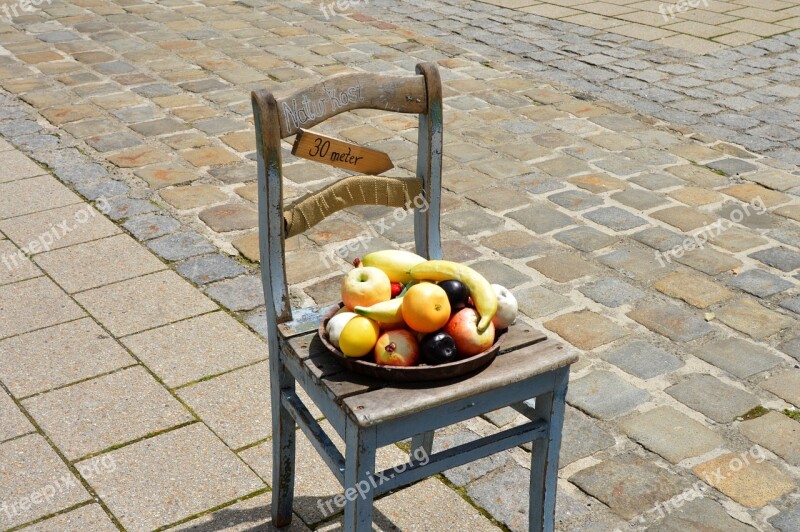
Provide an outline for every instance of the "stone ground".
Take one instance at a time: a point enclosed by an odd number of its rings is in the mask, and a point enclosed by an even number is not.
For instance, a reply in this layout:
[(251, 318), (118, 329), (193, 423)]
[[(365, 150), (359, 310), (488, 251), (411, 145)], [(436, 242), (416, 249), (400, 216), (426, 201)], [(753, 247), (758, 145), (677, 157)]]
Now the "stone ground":
[[(314, 2), (84, 0), (48, 3), (0, 28), (0, 238), (0, 412), (0, 526), (36, 530), (245, 530), (263, 524), (269, 506), (270, 432), (265, 354), (263, 304), (257, 272), (253, 139), (248, 90), (265, 87), (286, 91), (339, 71), (410, 72), (419, 61), (437, 61), (445, 83), (444, 239), (447, 258), (467, 262), (516, 293), (526, 320), (585, 352), (573, 369), (561, 460), (558, 530), (797, 530), (800, 526), (798, 422), (790, 416), (800, 404), (800, 289), (800, 176), (796, 167), (800, 129), (795, 32), (712, 51), (667, 47), (651, 34), (631, 36), (525, 12), (472, 2), (378, 2), (328, 18)], [(385, 530), (525, 529), (528, 451), (518, 448), (410, 487), (377, 502), (376, 523)], [(297, 307), (332, 301), (348, 260), (371, 249), (411, 245), (411, 225), (370, 207), (340, 213), (289, 243), (287, 260)], [(365, 110), (338, 116), (319, 130), (390, 152), (397, 167), (392, 175), (409, 175), (414, 167), (415, 118)], [(316, 503), (336, 493), (333, 479), (305, 441), (300, 449), (295, 529), (340, 529), (339, 517), (325, 517)], [(286, 155), (289, 198), (326, 185), (343, 174)], [(442, 449), (520, 421), (512, 412), (500, 411), (440, 433), (435, 446)], [(750, 23), (762, 19), (742, 1), (726, 10)], [(380, 458), (388, 465), (402, 457), (399, 447), (387, 447)], [(593, 14), (602, 3), (573, 2), (569, 8)], [(762, 11), (792, 10), (784, 2), (758, 2)], [(381, 234), (364, 244), (356, 238), (368, 225)]]

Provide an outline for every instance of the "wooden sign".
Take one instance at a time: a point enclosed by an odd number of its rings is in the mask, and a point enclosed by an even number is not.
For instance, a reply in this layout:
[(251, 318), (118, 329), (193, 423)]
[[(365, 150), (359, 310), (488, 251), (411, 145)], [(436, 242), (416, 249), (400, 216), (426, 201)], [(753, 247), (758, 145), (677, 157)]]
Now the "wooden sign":
[(395, 167), (387, 154), (383, 152), (348, 143), (334, 138), (299, 129), (292, 150), (293, 155), (368, 175), (376, 175)]

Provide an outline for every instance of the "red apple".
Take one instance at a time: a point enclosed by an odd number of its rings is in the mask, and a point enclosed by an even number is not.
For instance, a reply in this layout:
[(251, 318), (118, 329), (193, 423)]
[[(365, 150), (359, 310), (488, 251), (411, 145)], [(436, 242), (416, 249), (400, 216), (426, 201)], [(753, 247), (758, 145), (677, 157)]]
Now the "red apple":
[(480, 317), (476, 310), (468, 307), (461, 310), (453, 315), (443, 330), (455, 339), (456, 347), (460, 355), (464, 358), (478, 354), (490, 348), (494, 342), (495, 336), (495, 327), (491, 322), (483, 333), (479, 333), (477, 327)]
[(391, 283), (386, 273), (375, 267), (359, 267), (350, 271), (343, 279), (341, 292), (344, 305), (352, 312), (356, 306), (368, 307), (381, 302), (391, 300)]
[(374, 348), (374, 352), (376, 363), (380, 365), (399, 366), (405, 367), (415, 365), (418, 361), (420, 357), (419, 345), (415, 336), (412, 332), (406, 329), (398, 329), (386, 332), (379, 338)]

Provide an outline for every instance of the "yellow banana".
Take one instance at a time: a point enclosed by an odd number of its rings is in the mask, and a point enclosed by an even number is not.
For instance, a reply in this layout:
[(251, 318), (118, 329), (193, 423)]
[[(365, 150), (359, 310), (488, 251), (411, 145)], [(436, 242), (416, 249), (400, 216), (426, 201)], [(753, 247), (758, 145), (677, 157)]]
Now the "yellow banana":
[(467, 286), (480, 318), (478, 325), (478, 332), (482, 333), (488, 327), (498, 308), (498, 302), (496, 294), (490, 283), (480, 274), (470, 267), (450, 261), (440, 260), (430, 260), (412, 267), (409, 272), (410, 276), (416, 280), (428, 280), (432, 281), (457, 280)]
[(358, 306), (354, 309), (357, 314), (367, 317), (383, 325), (403, 325), (404, 322), (401, 310), (402, 302), (403, 298), (397, 296), (397, 298), (382, 302), (377, 303), (368, 307)]
[(403, 250), (382, 250), (366, 254), (361, 261), (362, 266), (377, 267), (386, 273), (391, 281), (405, 284), (412, 279), (407, 272), (415, 265), (425, 262), (426, 259), (414, 253)]

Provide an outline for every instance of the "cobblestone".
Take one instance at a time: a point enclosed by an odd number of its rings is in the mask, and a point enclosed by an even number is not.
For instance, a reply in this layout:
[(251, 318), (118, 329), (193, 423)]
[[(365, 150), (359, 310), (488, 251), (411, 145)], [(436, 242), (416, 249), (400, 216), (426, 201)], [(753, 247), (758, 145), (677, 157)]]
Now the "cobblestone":
[(215, 251), (217, 249), (205, 240), (202, 236), (194, 232), (180, 232), (152, 240), (148, 243), (148, 247), (163, 258), (169, 261), (176, 261), (185, 259), (194, 256)]
[(675, 356), (647, 342), (637, 340), (617, 349), (603, 352), (600, 357), (619, 367), (625, 371), (642, 379), (649, 379), (675, 370), (683, 366), (683, 362)]
[(648, 449), (662, 456), (673, 463), (677, 463), (685, 459), (704, 454), (722, 445), (724, 441), (721, 437), (707, 427), (674, 409), (667, 406), (661, 406), (640, 414), (634, 414), (622, 420), (621, 427), (628, 435)]
[(690, 376), (679, 383), (668, 388), (664, 391), (687, 406), (702, 413), (711, 419), (719, 423), (728, 423), (759, 405), (758, 399), (749, 393), (729, 385), (709, 375), (698, 374)]
[(568, 393), (567, 400), (569, 404), (582, 410), (594, 417), (602, 419), (612, 419), (629, 412), (650, 398), (648, 392), (631, 385), (612, 372), (597, 370), (571, 383)]

